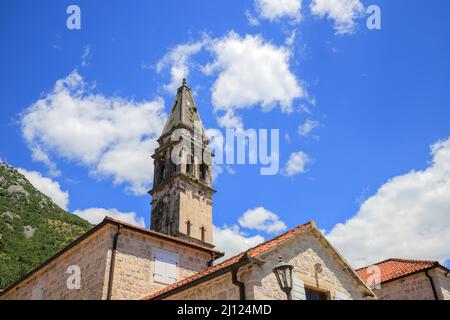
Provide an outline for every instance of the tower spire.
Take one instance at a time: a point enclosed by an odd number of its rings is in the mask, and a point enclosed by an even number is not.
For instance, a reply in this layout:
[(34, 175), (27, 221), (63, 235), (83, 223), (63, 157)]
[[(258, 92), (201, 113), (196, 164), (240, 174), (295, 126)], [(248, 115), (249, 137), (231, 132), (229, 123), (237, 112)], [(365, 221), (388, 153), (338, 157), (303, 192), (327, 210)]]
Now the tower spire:
[[(153, 155), (154, 163), (154, 172), (153, 187), (150, 191), (152, 198), (151, 221), (151, 229), (171, 235), (200, 243), (207, 246), (212, 246), (212, 195), (216, 192), (211, 186), (211, 152), (208, 147), (208, 140), (204, 133), (204, 128), (191, 91), (184, 78), (182, 84), (178, 89), (169, 117), (164, 127), (162, 134), (158, 140), (159, 146)], [(172, 142), (172, 133), (178, 129), (185, 129), (181, 132), (181, 139)], [(172, 156), (173, 150), (178, 155), (181, 161), (173, 161)], [(181, 151), (178, 147), (178, 143), (183, 143)]]
[(177, 89), (177, 93), (173, 104), (170, 113), (169, 118), (165, 125), (160, 139), (163, 138), (177, 128), (181, 128), (183, 127), (187, 129), (193, 130), (195, 125), (199, 126), (199, 128), (194, 128), (204, 133), (204, 128), (195, 102), (192, 93), (191, 89), (187, 86), (187, 82), (185, 78), (183, 79), (182, 85)]

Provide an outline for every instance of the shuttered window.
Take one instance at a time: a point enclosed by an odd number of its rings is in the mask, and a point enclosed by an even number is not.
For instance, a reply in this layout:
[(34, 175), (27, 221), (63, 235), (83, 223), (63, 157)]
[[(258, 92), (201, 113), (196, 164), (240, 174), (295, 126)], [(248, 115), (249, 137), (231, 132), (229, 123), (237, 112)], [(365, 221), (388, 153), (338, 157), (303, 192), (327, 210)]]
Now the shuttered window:
[(328, 294), (325, 292), (313, 289), (314, 288), (306, 288), (305, 290), (306, 296), (306, 300), (328, 300)]
[(177, 282), (177, 256), (173, 254), (166, 251), (160, 250), (155, 250), (154, 255), (154, 281), (160, 283), (167, 284), (171, 284)]
[(299, 279), (294, 276), (293, 279), (292, 298), (294, 300), (306, 300), (305, 288), (304, 285), (303, 281)]

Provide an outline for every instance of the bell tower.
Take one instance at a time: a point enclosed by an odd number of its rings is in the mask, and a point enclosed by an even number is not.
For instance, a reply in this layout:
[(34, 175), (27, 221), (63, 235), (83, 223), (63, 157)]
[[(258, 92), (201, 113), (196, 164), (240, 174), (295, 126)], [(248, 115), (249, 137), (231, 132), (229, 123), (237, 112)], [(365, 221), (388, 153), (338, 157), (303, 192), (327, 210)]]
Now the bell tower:
[(149, 192), (152, 197), (151, 208), (151, 229), (163, 233), (195, 242), (212, 247), (212, 195), (216, 192), (211, 186), (211, 152), (208, 146), (209, 141), (206, 136), (191, 90), (183, 78), (183, 84), (178, 88), (174, 103), (171, 109), (169, 118), (158, 141), (159, 145), (152, 157), (154, 161), (154, 171), (153, 188)]

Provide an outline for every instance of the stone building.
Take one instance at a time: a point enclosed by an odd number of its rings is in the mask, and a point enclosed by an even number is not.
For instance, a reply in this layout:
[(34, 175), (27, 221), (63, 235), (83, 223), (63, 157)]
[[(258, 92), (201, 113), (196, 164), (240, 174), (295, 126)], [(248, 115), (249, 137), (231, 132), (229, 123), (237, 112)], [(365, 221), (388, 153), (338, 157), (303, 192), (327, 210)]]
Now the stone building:
[(87, 299), (91, 300), (110, 299), (138, 299), (151, 292), (207, 269), (211, 265), (213, 260), (223, 256), (221, 252), (199, 244), (151, 230), (140, 228), (108, 217), (102, 222), (37, 268), (12, 285), (0, 294), (0, 299)]
[(363, 282), (340, 254), (332, 246), (317, 228), (314, 222), (309, 222), (293, 229), (277, 237), (248, 250), (205, 270), (152, 293), (143, 298), (147, 300), (155, 299), (194, 300), (200, 299), (239, 300), (269, 300), (286, 299), (286, 295), (281, 290), (272, 269), (278, 264), (280, 256), (293, 267), (293, 283), (292, 296), (293, 300), (337, 300), (370, 299), (375, 298), (374, 294)]
[(313, 222), (308, 222), (270, 240), (215, 265), (214, 261), (225, 254), (215, 249), (212, 234), (212, 197), (215, 192), (211, 185), (211, 153), (198, 110), (189, 87), (184, 80), (178, 91), (167, 122), (159, 139), (159, 146), (154, 153), (154, 171), (153, 188), (148, 192), (152, 195), (150, 229), (140, 228), (108, 217), (102, 222), (37, 268), (0, 293), (0, 299), (241, 299), (255, 300), (276, 299), (286, 299), (272, 271), (281, 257), (293, 267), (293, 299), (299, 300), (318, 299), (374, 299), (375, 294), (327, 240)]
[(358, 275), (370, 286), (378, 284), (378, 288), (374, 287), (373, 291), (379, 299), (392, 300), (450, 300), (450, 277), (449, 270), (435, 261), (396, 259), (389, 259), (370, 266), (362, 268), (357, 270)]

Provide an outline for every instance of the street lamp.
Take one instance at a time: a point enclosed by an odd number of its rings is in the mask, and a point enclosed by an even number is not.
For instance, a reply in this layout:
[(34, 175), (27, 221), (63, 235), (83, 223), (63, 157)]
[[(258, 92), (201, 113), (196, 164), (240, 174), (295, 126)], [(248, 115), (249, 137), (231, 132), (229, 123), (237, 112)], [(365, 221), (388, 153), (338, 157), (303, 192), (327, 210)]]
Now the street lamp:
[(293, 285), (293, 281), (292, 274), (293, 266), (288, 264), (284, 262), (282, 257), (280, 255), (278, 265), (274, 267), (273, 272), (275, 275), (277, 279), (279, 285), (281, 289), (285, 294), (286, 292), (287, 298), (288, 300), (292, 300), (291, 292), (292, 290)]

